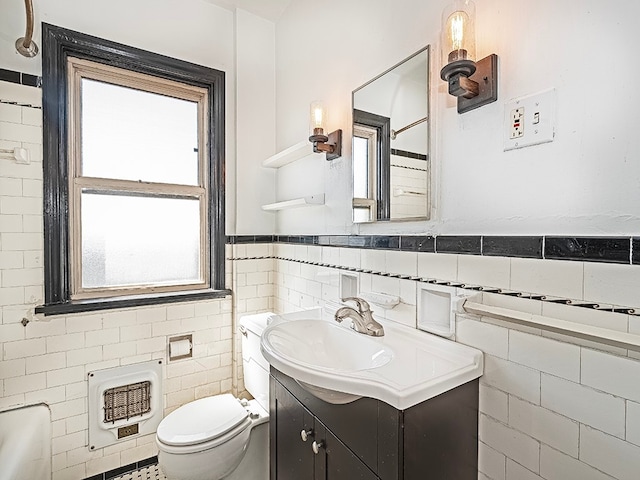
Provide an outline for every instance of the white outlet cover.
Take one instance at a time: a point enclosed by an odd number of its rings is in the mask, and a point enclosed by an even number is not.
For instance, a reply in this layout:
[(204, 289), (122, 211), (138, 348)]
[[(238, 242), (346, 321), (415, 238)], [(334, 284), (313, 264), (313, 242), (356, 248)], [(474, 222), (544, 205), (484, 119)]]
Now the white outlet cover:
[[(504, 115), (504, 151), (512, 150), (545, 143), (552, 142), (555, 136), (556, 110), (556, 93), (555, 89), (550, 89), (545, 91), (514, 99), (505, 104)], [(511, 138), (512, 123), (511, 111), (524, 107), (523, 128), (524, 135), (515, 138)]]

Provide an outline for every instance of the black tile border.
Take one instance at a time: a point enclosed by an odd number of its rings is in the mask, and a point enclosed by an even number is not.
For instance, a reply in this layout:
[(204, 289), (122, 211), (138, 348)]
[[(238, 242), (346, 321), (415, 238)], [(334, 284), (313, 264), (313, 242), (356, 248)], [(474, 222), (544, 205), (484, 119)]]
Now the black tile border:
[(280, 243), (370, 249), (393, 250), (413, 252), (439, 253), (558, 260), (640, 265), (640, 237), (513, 236), (447, 235), (440, 236), (420, 235), (241, 235), (227, 237), (228, 244)]
[(481, 255), (482, 253), (482, 236), (438, 236), (435, 240), (437, 254), (438, 253), (462, 254)]
[(400, 250), (405, 251), (411, 251), (433, 253), (435, 252), (435, 238), (431, 236), (400, 236)]
[(599, 262), (616, 263), (626, 264), (631, 262), (631, 242), (629, 238), (611, 237), (545, 237), (544, 257), (550, 259), (556, 259)]
[(543, 259), (543, 237), (522, 237), (500, 236), (483, 236), (482, 245), (482, 255), (489, 256), (499, 256)]
[(0, 81), (4, 81), (23, 85), (32, 87), (41, 88), (42, 84), (42, 79), (41, 77), (16, 71), (8, 70), (0, 68)]
[(139, 469), (154, 465), (158, 463), (158, 456), (153, 456), (127, 465), (85, 478), (84, 480), (110, 480), (114, 478), (128, 473), (133, 472)]

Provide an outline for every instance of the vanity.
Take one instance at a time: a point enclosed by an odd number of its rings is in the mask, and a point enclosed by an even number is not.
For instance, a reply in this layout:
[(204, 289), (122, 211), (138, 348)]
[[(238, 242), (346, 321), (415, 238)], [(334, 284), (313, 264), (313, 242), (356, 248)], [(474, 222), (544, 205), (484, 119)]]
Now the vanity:
[(477, 480), (478, 442), (478, 379), (482, 373), (483, 363), (480, 351), (405, 326), (385, 324), (385, 337), (372, 338), (320, 317), (313, 319), (292, 319), (268, 327), (262, 338), (262, 352), (271, 364), (270, 389), (270, 480), (426, 480)]
[[(336, 405), (325, 402), (307, 392), (293, 379), (272, 368), (270, 382), (270, 479), (275, 480), (357, 480), (427, 480), (477, 480), (478, 379), (473, 380), (431, 399), (405, 410), (399, 410), (379, 400), (365, 397), (351, 403)], [(301, 438), (303, 430), (307, 441)]]

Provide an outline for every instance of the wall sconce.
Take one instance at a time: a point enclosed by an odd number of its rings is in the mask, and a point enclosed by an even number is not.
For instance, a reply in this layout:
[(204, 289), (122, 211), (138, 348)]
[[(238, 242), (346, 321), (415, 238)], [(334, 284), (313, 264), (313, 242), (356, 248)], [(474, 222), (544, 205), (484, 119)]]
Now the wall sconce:
[(340, 129), (330, 133), (328, 136), (324, 134), (325, 123), (326, 119), (326, 111), (321, 102), (315, 102), (311, 103), (310, 112), (310, 129), (312, 133), (308, 140), (313, 143), (313, 152), (318, 153), (325, 152), (327, 161), (333, 160), (341, 156), (342, 138), (342, 130)]
[(476, 53), (475, 48), (475, 6), (472, 0), (456, 0), (444, 10), (442, 20), (442, 36), (441, 43), (442, 63), (441, 78), (448, 82), (449, 94), (458, 97), (457, 113), (464, 113), (497, 100), (497, 55), (493, 54), (475, 62)]

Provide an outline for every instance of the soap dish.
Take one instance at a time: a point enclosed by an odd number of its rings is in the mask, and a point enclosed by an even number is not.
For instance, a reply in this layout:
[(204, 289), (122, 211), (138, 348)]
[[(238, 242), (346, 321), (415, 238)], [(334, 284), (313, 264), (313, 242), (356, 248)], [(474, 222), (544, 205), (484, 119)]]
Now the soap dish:
[(363, 299), (370, 303), (372, 303), (384, 309), (391, 309), (400, 303), (400, 297), (376, 292), (361, 292), (359, 296)]

